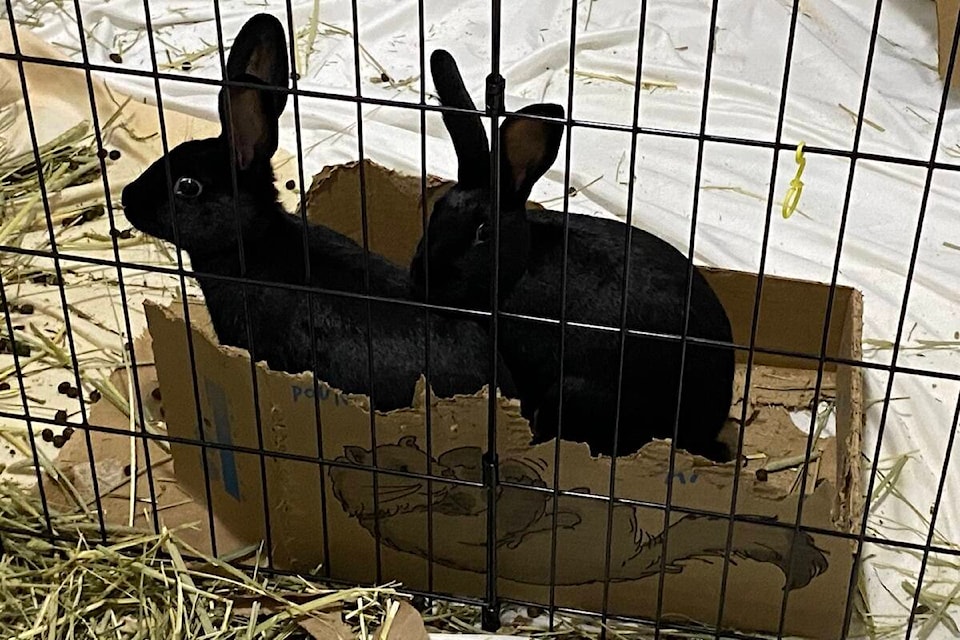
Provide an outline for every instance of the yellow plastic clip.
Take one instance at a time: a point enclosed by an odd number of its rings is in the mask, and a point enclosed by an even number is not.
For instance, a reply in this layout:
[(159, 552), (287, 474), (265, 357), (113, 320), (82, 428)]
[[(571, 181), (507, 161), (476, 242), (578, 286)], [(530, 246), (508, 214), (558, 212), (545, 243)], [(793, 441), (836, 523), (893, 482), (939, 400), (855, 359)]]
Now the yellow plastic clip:
[(784, 219), (790, 218), (797, 208), (802, 192), (804, 184), (801, 178), (805, 167), (805, 158), (803, 152), (804, 142), (801, 141), (796, 148), (795, 160), (798, 166), (795, 176), (790, 182), (790, 186), (784, 199), (782, 206), (782, 215)]

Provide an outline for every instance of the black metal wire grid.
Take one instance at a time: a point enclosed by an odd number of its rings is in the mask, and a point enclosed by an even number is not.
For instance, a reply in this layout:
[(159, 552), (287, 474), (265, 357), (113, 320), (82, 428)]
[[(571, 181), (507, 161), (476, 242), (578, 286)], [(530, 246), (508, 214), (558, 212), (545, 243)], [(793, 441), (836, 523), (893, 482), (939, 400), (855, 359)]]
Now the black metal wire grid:
[[(567, 137), (564, 151), (564, 247), (567, 248), (572, 132), (577, 127), (630, 133), (630, 167), (635, 165), (640, 136), (654, 136), (695, 140), (698, 146), (688, 257), (690, 259), (683, 335), (673, 336), (640, 331), (627, 326), (626, 306), (629, 292), (628, 278), (622, 283), (620, 325), (616, 327), (596, 327), (566, 321), (566, 254), (563, 265), (560, 320), (519, 316), (499, 311), (499, 120), (510, 113), (504, 105), (505, 79), (500, 75), (500, 0), (491, 0), (491, 74), (487, 77), (487, 101), (481, 114), (489, 118), (491, 131), (491, 191), (496, 212), (493, 238), (495, 259), (490, 313), (454, 309), (409, 301), (388, 301), (421, 308), (428, 323), (431, 311), (454, 311), (489, 318), (491, 339), (491, 364), (495, 364), (500, 318), (521, 318), (560, 326), (560, 377), (563, 378), (564, 328), (573, 326), (618, 332), (621, 374), (627, 336), (649, 337), (680, 342), (685, 354), (686, 344), (711, 344), (747, 352), (745, 395), (751, 392), (750, 377), (755, 355), (782, 355), (816, 362), (816, 384), (812, 406), (818, 406), (826, 367), (835, 364), (877, 370), (888, 373), (873, 461), (879, 459), (895, 375), (914, 375), (959, 382), (960, 373), (904, 367), (898, 364), (912, 282), (934, 171), (956, 171), (960, 166), (936, 161), (948, 98), (948, 88), (960, 39), (960, 26), (955, 29), (930, 157), (926, 160), (861, 152), (859, 149), (883, 0), (876, 1), (852, 148), (805, 147), (805, 152), (850, 159), (820, 347), (816, 354), (770, 349), (756, 344), (779, 152), (794, 149), (782, 137), (800, 1), (793, 2), (774, 140), (755, 140), (706, 133), (718, 2), (711, 5), (710, 46), (706, 49), (705, 85), (698, 133), (649, 129), (639, 124), (646, 4), (641, 5), (632, 126), (577, 120), (573, 113), (575, 83), (570, 73), (565, 122)], [(667, 484), (665, 504), (616, 497), (616, 456), (610, 467), (610, 498), (559, 489), (560, 449), (557, 443), (554, 450), (554, 478), (551, 488), (514, 485), (499, 478), (497, 457), (496, 398), (491, 394), (488, 407), (487, 453), (484, 458), (484, 481), (481, 484), (435, 476), (432, 470), (431, 414), (429, 401), (426, 403), (427, 473), (389, 471), (393, 475), (427, 481), (428, 490), (437, 481), (483, 489), (487, 498), (487, 587), (483, 599), (451, 598), (484, 607), (486, 624), (495, 626), (501, 603), (546, 605), (554, 622), (554, 613), (600, 613), (601, 624), (611, 620), (630, 620), (608, 612), (613, 511), (618, 504), (663, 511), (665, 547), (671, 513), (723, 516), (728, 520), (717, 621), (723, 621), (735, 522), (749, 521), (735, 513), (741, 470), (738, 465), (729, 511), (721, 514), (672, 504), (673, 483)], [(858, 161), (922, 167), (927, 171), (890, 364), (831, 357), (826, 352), (848, 214)], [(689, 315), (700, 186), (705, 145), (708, 143), (764, 148), (773, 151), (759, 270), (749, 344), (726, 344), (686, 336), (686, 317)], [(501, 597), (497, 584), (496, 497), (499, 486), (546, 492), (552, 496), (551, 577), (555, 577), (557, 560), (557, 516), (561, 496), (607, 501), (605, 576), (602, 611), (580, 612), (556, 605), (556, 585), (552, 579), (547, 603), (526, 603)], [(212, 504), (208, 451), (228, 450), (258, 456), (264, 502), (265, 550), (272, 571), (283, 572), (273, 569), (266, 459), (289, 460), (319, 465), (322, 502), (323, 537), (325, 548), (328, 541), (326, 487), (323, 485), (326, 468), (344, 467), (370, 471), (375, 509), (379, 513), (376, 413), (369, 412), (372, 465), (358, 465), (324, 457), (318, 380), (313, 380), (315, 427), (318, 436), (319, 458), (264, 449), (256, 373), (256, 348), (250, 335), (254, 415), (257, 417), (258, 446), (251, 448), (205, 440), (202, 428), (198, 441), (151, 433), (142, 426), (145, 424), (138, 381), (134, 385), (141, 431), (134, 435), (143, 445), (151, 497), (155, 497), (148, 441), (187, 444), (201, 449), (207, 504)], [(169, 150), (160, 81), (197, 82), (222, 86), (246, 86), (244, 83), (185, 77), (161, 72), (158, 68), (149, 0), (143, 2), (149, 45), (154, 67), (148, 72), (126, 69), (124, 71), (90, 62), (84, 33), (80, 0), (73, 1), (80, 41), (82, 62), (51, 60), (23, 55), (18, 40), (12, 0), (5, 2), (15, 53), (0, 53), (0, 58), (17, 62), (30, 135), (37, 164), (41, 165), (24, 64), (59, 66), (83, 70), (89, 91), (97, 148), (104, 149), (93, 88), (93, 74), (126, 74), (153, 78), (162, 144), (165, 155)], [(356, 105), (358, 153), (360, 161), (360, 199), (364, 249), (369, 252), (365, 175), (364, 175), (363, 108), (369, 105), (418, 110), (421, 130), (421, 202), (424, 223), (428, 215), (426, 208), (427, 160), (425, 143), (426, 113), (456, 110), (427, 103), (425, 84), (421, 82), (418, 104), (363, 97), (359, 61), (360, 60), (360, 35), (357, 0), (351, 0), (353, 42), (355, 63), (355, 96), (307, 90), (297, 86), (296, 56), (291, 42), (293, 116), (296, 123), (296, 151), (300, 194), (305, 194), (299, 99), (308, 98), (352, 102)], [(931, 554), (960, 557), (960, 550), (934, 544), (934, 530), (944, 493), (960, 414), (960, 396), (954, 416), (925, 544), (885, 539), (869, 534), (867, 524), (871, 506), (867, 505), (855, 534), (834, 531), (801, 524), (807, 483), (806, 463), (802, 472), (796, 518), (793, 522), (770, 524), (792, 530), (795, 537), (802, 532), (845, 539), (854, 544), (854, 566), (846, 596), (846, 612), (842, 632), (846, 635), (851, 624), (858, 570), (865, 543), (922, 552), (918, 584), (921, 586)], [(39, 251), (5, 244), (0, 250), (14, 255), (29, 255), (51, 259), (62, 284), (61, 261), (95, 264), (117, 268), (118, 286), (125, 313), (123, 322), (130, 336), (131, 322), (127, 312), (127, 295), (124, 288), (123, 269), (137, 269), (175, 276), (179, 281), (185, 321), (190, 323), (185, 280), (199, 273), (184, 269), (182, 255), (177, 251), (177, 268), (161, 267), (123, 261), (115, 234), (113, 237), (113, 261), (59, 251), (44, 177), (40, 175), (40, 194), (47, 223), (50, 251)], [(102, 539), (107, 535), (97, 486), (96, 462), (90, 434), (98, 432), (130, 436), (129, 432), (90, 423), (81, 397), (81, 423), (75, 426), (84, 432), (90, 464)], [(0, 417), (26, 421), (33, 458), (40, 481), (40, 463), (32, 425), (55, 424), (55, 421), (32, 415), (24, 387), (20, 386), (21, 413), (0, 411)], [(378, 296), (370, 295), (369, 269), (366, 270), (365, 291), (357, 295), (311, 287), (276, 283), (278, 288), (365, 300), (369, 320), (372, 302), (388, 302)], [(76, 386), (80, 387), (80, 369), (70, 324), (66, 293), (60, 288), (61, 305)], [(657, 614), (654, 619), (654, 636), (659, 637), (663, 630), (664, 582), (668, 563), (664, 555), (657, 584)], [(215, 274), (198, 274), (240, 286), (247, 326), (251, 326), (246, 287), (263, 282), (247, 279), (242, 272), (238, 279)], [(629, 263), (631, 231), (635, 218), (633, 210), (634, 179), (629, 180), (623, 262)], [(428, 508), (428, 590), (420, 594), (425, 596), (437, 595), (434, 591), (433, 512)], [(424, 0), (418, 0), (420, 78), (425, 77)], [(213, 0), (222, 75), (227, 75), (219, 0)], [(569, 63), (572, 70), (576, 59), (577, 3), (573, 0), (571, 13)], [(100, 168), (111, 228), (116, 228), (114, 205), (110, 202), (109, 185), (102, 153)], [(383, 581), (379, 522), (375, 525), (377, 582)], [(197, 423), (204, 423), (196, 370), (192, 377)], [(778, 638), (783, 636), (790, 591), (783, 591)], [(42, 482), (39, 482), (48, 536), (54, 536)], [(911, 637), (920, 593), (918, 588), (908, 620), (906, 637)], [(373, 350), (369, 322), (367, 328), (369, 379), (373, 382)], [(288, 32), (294, 33), (293, 8), (290, 0), (286, 1), (285, 20)], [(869, 474), (866, 495), (872, 495), (879, 474), (875, 465)], [(214, 514), (208, 513), (212, 552), (217, 553)], [(812, 412), (806, 453), (809, 460), (813, 441), (816, 412)], [(670, 624), (671, 629), (702, 631), (702, 626)], [(714, 632), (716, 637), (749, 637), (727, 632), (718, 626)], [(9, 310), (5, 311), (6, 330), (13, 337), (13, 326)], [(194, 362), (194, 349), (190, 332), (186, 332), (190, 360)], [(668, 477), (674, 477), (675, 450), (671, 450)], [(335, 583), (329, 563), (325, 563), (323, 578)], [(0, 301), (5, 307), (7, 298), (4, 282), (0, 281)], [(743, 452), (744, 439), (741, 429), (737, 448), (737, 460)], [(13, 357), (18, 376), (22, 373), (18, 354), (13, 348)], [(491, 388), (496, 388), (496, 366), (490, 366)], [(129, 349), (133, 375), (137, 376), (136, 355)], [(310, 282), (309, 257), (306, 258), (304, 282)], [(747, 398), (744, 398), (741, 423), (747, 420)], [(239, 250), (243, 265), (243, 234), (238, 234)], [(169, 165), (166, 167), (168, 188), (174, 184)], [(430, 340), (425, 340), (425, 362), (429, 362)], [(301, 203), (300, 214), (306, 228), (306, 207)], [(156, 513), (153, 516), (153, 529), (160, 529)], [(674, 436), (679, 424), (679, 405), (674, 425)], [(680, 376), (679, 396), (683, 394), (683, 375)], [(304, 251), (307, 254), (307, 235), (304, 233)], [(620, 429), (619, 415), (613, 436)], [(324, 557), (329, 558), (329, 548), (324, 549)], [(235, 192), (237, 176), (232, 173)], [(174, 233), (178, 234), (174, 212)]]

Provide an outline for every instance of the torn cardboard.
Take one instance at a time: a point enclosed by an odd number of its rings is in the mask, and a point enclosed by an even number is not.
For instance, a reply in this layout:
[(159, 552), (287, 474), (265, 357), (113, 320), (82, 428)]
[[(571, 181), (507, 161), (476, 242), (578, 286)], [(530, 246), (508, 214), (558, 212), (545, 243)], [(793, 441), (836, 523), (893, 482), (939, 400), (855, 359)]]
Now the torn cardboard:
[[(377, 479), (370, 470), (374, 457), (366, 398), (343, 394), (306, 374), (290, 375), (255, 366), (259, 413), (253, 402), (253, 380), (248, 352), (218, 345), (202, 303), (190, 302), (190, 328), (183, 321), (183, 305), (145, 305), (170, 436), (198, 444), (171, 443), (178, 483), (199, 502), (209, 501), (218, 520), (242, 541), (269, 539), (272, 562), (279, 568), (311, 572), (320, 564), (333, 578), (359, 584), (398, 579), (410, 588), (477, 598), (486, 594), (486, 506), (481, 461), (486, 442), (487, 394), (443, 399), (430, 395), (432, 430), (428, 441), (422, 384), (413, 407), (376, 416)], [(554, 442), (529, 447), (530, 432), (514, 400), (497, 399), (500, 487), (498, 497), (498, 592), (503, 598), (545, 603), (554, 595), (557, 606), (600, 611), (604, 603), (607, 521), (611, 518), (608, 608), (611, 614), (652, 618), (656, 614), (659, 570), (665, 565), (662, 621), (695, 621), (741, 631), (777, 632), (784, 587), (790, 590), (784, 633), (830, 639), (840, 635), (852, 562), (851, 542), (818, 534), (792, 534), (798, 505), (795, 469), (759, 482), (750, 466), (742, 470), (735, 511), (753, 520), (736, 524), (722, 620), (717, 620), (735, 465), (716, 465), (678, 451), (673, 478), (668, 478), (670, 443), (656, 440), (636, 454), (616, 461), (616, 497), (633, 501), (608, 508), (611, 460), (591, 457), (586, 445), (562, 442), (556, 470)], [(790, 422), (789, 411), (809, 405), (818, 362), (790, 354), (819, 352), (829, 286), (766, 276), (763, 284), (750, 403), (745, 438), (748, 453), (802, 454), (807, 437)], [(819, 462), (810, 465), (802, 524), (824, 530), (848, 531), (860, 515), (861, 382), (859, 370), (827, 364), (823, 382), (824, 397), (836, 399), (837, 436), (814, 443), (823, 453)], [(421, 183), (368, 162), (364, 164), (371, 249), (402, 265), (407, 263), (422, 229)], [(309, 217), (359, 239), (359, 163), (329, 169), (317, 178), (307, 200)], [(704, 270), (730, 315), (736, 343), (748, 345), (757, 281), (753, 274)], [(859, 360), (862, 300), (855, 290), (837, 287), (827, 339), (827, 356)], [(703, 513), (672, 512), (665, 536), (663, 510), (668, 482), (673, 486), (672, 505)], [(580, 492), (557, 499), (554, 540), (553, 478), (561, 489)], [(426, 187), (428, 206), (445, 185), (433, 179)], [(436, 479), (427, 482), (403, 474), (428, 472)], [(742, 403), (744, 358), (737, 403)], [(730, 413), (738, 420), (742, 404), (735, 404)], [(188, 329), (196, 366), (191, 366)]]

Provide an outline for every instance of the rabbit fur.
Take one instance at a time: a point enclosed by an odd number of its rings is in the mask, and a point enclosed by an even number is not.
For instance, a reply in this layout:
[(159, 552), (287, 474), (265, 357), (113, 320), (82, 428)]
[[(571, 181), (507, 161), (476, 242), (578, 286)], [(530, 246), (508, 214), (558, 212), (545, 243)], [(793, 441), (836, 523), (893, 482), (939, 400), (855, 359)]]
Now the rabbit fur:
[[(524, 414), (531, 422), (534, 443), (556, 438), (588, 443), (593, 454), (625, 455), (636, 451), (653, 438), (671, 438), (677, 423), (677, 447), (721, 462), (729, 458), (728, 448), (716, 440), (731, 406), (734, 370), (733, 348), (688, 341), (684, 359), (679, 337), (684, 331), (688, 279), (692, 286), (686, 335), (729, 345), (733, 342), (729, 318), (714, 291), (685, 255), (660, 238), (619, 221), (574, 214), (568, 215), (565, 321), (593, 327), (567, 325), (564, 333), (563, 384), (560, 388), (560, 316), (563, 297), (564, 213), (525, 208), (532, 187), (556, 159), (563, 132), (564, 108), (551, 104), (534, 104), (502, 120), (499, 139), (499, 310), (507, 314), (499, 318), (499, 349), (514, 377)], [(439, 49), (430, 58), (435, 87), (444, 107), (443, 119), (458, 156), (458, 183), (437, 201), (410, 268), (417, 298), (445, 306), (491, 310), (495, 227), (489, 143), (479, 116), (466, 90), (453, 57)], [(622, 315), (629, 329), (676, 337), (672, 340), (630, 334), (625, 340), (621, 373), (620, 352)], [(627, 230), (631, 233), (628, 271), (623, 267)], [(621, 302), (625, 274), (628, 278), (625, 310)], [(681, 366), (683, 385), (677, 413)], [(425, 263), (429, 262), (429, 283), (425, 277)], [(539, 322), (528, 317), (545, 318), (553, 323)]]
[[(269, 14), (258, 14), (245, 23), (232, 46), (227, 64), (227, 79), (258, 86), (223, 86), (218, 100), (222, 132), (220, 137), (183, 142), (123, 189), (122, 202), (127, 219), (140, 231), (172, 243), (188, 253), (220, 343), (249, 350), (255, 360), (265, 360), (271, 369), (293, 373), (315, 371), (320, 378), (343, 392), (372, 395), (374, 409), (385, 411), (411, 406), (419, 375), (425, 372), (425, 339), (430, 336), (429, 384), (440, 397), (476, 393), (487, 383), (494, 356), (487, 333), (474, 322), (379, 300), (368, 302), (354, 295), (366, 293), (365, 267), (369, 266), (369, 294), (395, 300), (410, 300), (411, 288), (407, 272), (361, 247), (351, 239), (322, 225), (303, 225), (300, 217), (288, 214), (279, 203), (270, 159), (278, 147), (278, 121), (287, 101), (289, 52), (281, 23)], [(507, 395), (514, 395), (510, 372), (498, 361), (499, 388)], [(275, 287), (271, 283), (306, 285), (325, 292), (306, 292)], [(257, 284), (245, 284), (223, 278), (248, 278)]]

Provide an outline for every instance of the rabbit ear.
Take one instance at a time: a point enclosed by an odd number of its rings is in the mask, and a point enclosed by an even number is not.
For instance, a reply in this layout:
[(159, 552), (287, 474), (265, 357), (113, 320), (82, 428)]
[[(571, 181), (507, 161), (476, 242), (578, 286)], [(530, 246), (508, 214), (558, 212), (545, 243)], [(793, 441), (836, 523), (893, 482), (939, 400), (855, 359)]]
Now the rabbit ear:
[[(229, 86), (221, 89), (219, 100), (220, 119), (224, 134), (231, 134), (238, 168), (242, 170), (248, 168), (255, 158), (271, 158), (278, 146), (278, 120), (286, 104), (286, 93), (282, 91), (259, 90), (254, 88)], [(285, 36), (281, 23), (269, 14), (257, 14), (244, 25), (234, 42), (227, 63), (227, 79), (279, 89), (286, 89), (289, 72)]]
[[(564, 128), (562, 123), (537, 120), (514, 116), (508, 116), (504, 121), (500, 130), (501, 163), (500, 176), (502, 200), (512, 204), (521, 204), (525, 203), (534, 185), (553, 163), (557, 156)], [(525, 114), (562, 119), (565, 114), (563, 107), (555, 104), (534, 104), (519, 110), (517, 114)]]
[[(272, 106), (269, 96), (260, 90), (245, 88), (232, 87), (221, 93), (221, 119), (224, 136), (229, 135), (232, 139), (236, 165), (239, 170), (247, 170), (256, 158), (270, 159), (278, 147), (278, 129), (277, 120), (271, 116)], [(227, 110), (226, 100), (229, 99), (229, 122), (224, 114)]]
[[(227, 77), (231, 80), (241, 80), (245, 76), (252, 76), (254, 82), (278, 89), (286, 89), (289, 85), (289, 53), (282, 24), (274, 15), (262, 13), (251, 17), (241, 29), (234, 41), (227, 62)], [(286, 106), (287, 96), (285, 91), (270, 92), (276, 117), (280, 116)]]
[[(489, 182), (489, 145), (486, 133), (479, 115), (449, 112), (443, 112), (442, 118), (454, 144), (458, 160), (458, 183), (468, 188), (485, 187)], [(457, 65), (450, 53), (438, 48), (431, 56), (431, 71), (435, 87), (442, 105), (467, 110), (476, 110), (475, 106), (465, 87)]]

